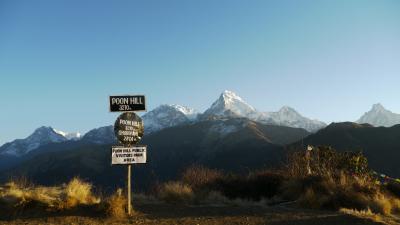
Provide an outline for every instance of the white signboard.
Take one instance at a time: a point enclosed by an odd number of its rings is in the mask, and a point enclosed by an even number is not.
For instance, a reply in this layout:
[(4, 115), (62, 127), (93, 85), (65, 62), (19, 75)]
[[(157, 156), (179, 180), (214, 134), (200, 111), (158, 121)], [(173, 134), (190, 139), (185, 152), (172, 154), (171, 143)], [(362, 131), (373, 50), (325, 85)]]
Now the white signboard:
[(112, 160), (112, 164), (131, 164), (142, 163), (146, 163), (147, 150), (147, 146), (137, 146), (127, 147), (117, 146), (113, 146), (112, 149), (112, 157), (111, 155)]

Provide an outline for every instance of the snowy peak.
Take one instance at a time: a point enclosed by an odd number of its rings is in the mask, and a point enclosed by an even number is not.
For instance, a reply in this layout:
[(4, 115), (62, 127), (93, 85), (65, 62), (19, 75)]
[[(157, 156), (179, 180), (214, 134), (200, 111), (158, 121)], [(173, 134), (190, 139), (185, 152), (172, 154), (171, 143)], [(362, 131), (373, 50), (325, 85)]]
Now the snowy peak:
[(390, 111), (386, 109), (379, 103), (377, 103), (372, 106), (371, 110), (367, 112), (362, 116), (356, 122), (360, 124), (366, 123), (370, 124), (374, 126), (379, 126), (390, 127), (397, 124), (400, 124), (400, 114), (397, 114)]
[(210, 108), (205, 111), (203, 115), (207, 117), (210, 116), (228, 116), (245, 117), (249, 117), (257, 111), (251, 106), (247, 103), (240, 97), (233, 92), (231, 91), (225, 90), (216, 101), (212, 104)]
[(7, 143), (0, 147), (0, 154), (5, 154), (17, 156), (21, 156), (30, 152), (44, 145), (51, 143), (58, 143), (63, 142), (68, 140), (67, 138), (60, 134), (56, 132), (52, 127), (43, 126), (36, 129), (31, 135), (24, 139), (18, 139), (11, 142)]
[(188, 119), (192, 120), (196, 119), (196, 118), (198, 114), (198, 112), (194, 109), (193, 109), (185, 106), (175, 104), (169, 105), (167, 105), (174, 108), (185, 115)]
[(298, 117), (302, 117), (296, 110), (288, 106), (284, 106), (276, 113), (282, 116), (283, 117), (289, 117), (287, 118), (293, 117), (291, 118)]
[(237, 95), (234, 92), (226, 90), (219, 96), (221, 97), (227, 106), (234, 104), (238, 102), (245, 104), (252, 108), (253, 107), (249, 106), (246, 102), (244, 102), (242, 98)]
[(312, 120), (304, 117), (294, 109), (288, 106), (283, 106), (279, 111), (275, 112), (258, 112), (255, 108), (248, 104), (240, 97), (231, 91), (224, 91), (216, 101), (212, 105), (209, 109), (207, 109), (201, 117), (207, 119), (207, 118), (234, 117), (241, 117), (256, 121), (265, 124), (269, 124), (292, 127), (297, 128), (302, 128), (312, 132), (316, 131), (326, 126), (326, 124), (322, 122), (316, 120)]
[(326, 124), (320, 121), (307, 118), (303, 116), (294, 109), (288, 106), (283, 106), (278, 112), (263, 113), (263, 117), (260, 118), (261, 121), (269, 121), (268, 123), (284, 126), (298, 128), (302, 128), (308, 130), (306, 131), (314, 132), (326, 126)]
[(385, 109), (382, 104), (378, 103), (374, 104), (373, 105), (371, 111), (379, 112), (384, 111), (389, 111)]
[(81, 133), (77, 132), (73, 132), (69, 133), (70, 132), (64, 132), (59, 130), (53, 129), (55, 132), (65, 137), (66, 139), (71, 140), (79, 140), (81, 137), (82, 136)]
[(142, 117), (145, 127), (145, 133), (150, 133), (166, 128), (170, 127), (184, 124), (194, 120), (197, 118), (197, 112), (193, 109), (184, 106), (178, 105), (169, 105), (165, 104), (158, 107), (147, 113)]

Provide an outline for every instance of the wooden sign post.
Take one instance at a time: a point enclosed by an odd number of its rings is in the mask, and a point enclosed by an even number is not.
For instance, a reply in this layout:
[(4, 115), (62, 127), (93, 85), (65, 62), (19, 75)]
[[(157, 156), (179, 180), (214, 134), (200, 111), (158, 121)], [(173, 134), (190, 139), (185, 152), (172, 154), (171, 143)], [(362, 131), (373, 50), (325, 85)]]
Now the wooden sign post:
[(110, 96), (109, 103), (110, 101), (110, 112), (125, 112), (119, 116), (115, 122), (114, 127), (115, 135), (122, 146), (112, 146), (111, 164), (114, 165), (118, 164), (127, 165), (127, 181), (128, 215), (131, 215), (132, 208), (131, 207), (131, 165), (138, 163), (146, 163), (147, 155), (147, 146), (137, 145), (141, 139), (144, 133), (144, 127), (142, 119), (138, 115), (133, 112), (136, 111), (143, 111), (146, 109), (145, 102), (145, 97), (142, 95), (135, 96)]

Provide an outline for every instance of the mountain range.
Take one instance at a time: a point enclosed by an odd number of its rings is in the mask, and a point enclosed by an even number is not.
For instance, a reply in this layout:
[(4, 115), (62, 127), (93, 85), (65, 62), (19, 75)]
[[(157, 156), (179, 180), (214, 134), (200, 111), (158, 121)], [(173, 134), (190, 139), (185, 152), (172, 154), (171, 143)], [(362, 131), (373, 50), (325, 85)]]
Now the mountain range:
[[(161, 105), (143, 116), (145, 127), (145, 135), (141, 143), (149, 145), (148, 156), (148, 164), (135, 167), (135, 176), (141, 180), (139, 188), (149, 187), (156, 182), (175, 178), (190, 164), (200, 164), (228, 171), (242, 172), (262, 167), (276, 166), (283, 163), (288, 149), (303, 149), (306, 144), (317, 145), (331, 145), (340, 151), (361, 150), (367, 156), (373, 169), (394, 176), (400, 176), (396, 160), (400, 157), (400, 125), (396, 125), (399, 115), (384, 109), (382, 105), (376, 104), (356, 122), (333, 123), (327, 126), (322, 122), (306, 118), (287, 105), (276, 112), (259, 112), (232, 91), (224, 91), (212, 105), (202, 113), (181, 105)], [(43, 126), (37, 129), (28, 138), (15, 140), (0, 147), (0, 179), (4, 180), (13, 175), (27, 176), (33, 180), (45, 184), (64, 182), (73, 176), (80, 176), (106, 187), (123, 184), (122, 168), (110, 166), (110, 148), (117, 143), (112, 125), (93, 129), (85, 134), (63, 132), (50, 127)], [(120, 177), (115, 183), (109, 183), (115, 177)]]
[(42, 146), (51, 143), (57, 143), (64, 142), (70, 140), (76, 140), (80, 138), (80, 133), (70, 133), (59, 131), (49, 127), (42, 126), (36, 129), (31, 135), (24, 139), (18, 139), (11, 142), (7, 143), (0, 147), (0, 153), (3, 154), (18, 156), (25, 154)]
[[(327, 125), (324, 123), (316, 120), (312, 120), (302, 116), (292, 108), (286, 106), (281, 108), (278, 112), (260, 112), (248, 104), (240, 97), (231, 91), (224, 91), (214, 103), (203, 113), (199, 113), (195, 110), (184, 106), (173, 104), (169, 105), (165, 104), (161, 105), (145, 114), (142, 118), (145, 125), (145, 134), (147, 135), (169, 127), (180, 126), (203, 121), (215, 118), (244, 118), (267, 125), (274, 125), (305, 129), (310, 132), (314, 132)], [(41, 127), (34, 131), (33, 134), (25, 139), (20, 139), (7, 143), (0, 147), (0, 155), (11, 155), (19, 157), (31, 151), (49, 143), (56, 143), (68, 141), (75, 141), (80, 139), (89, 140), (94, 143), (99, 144), (109, 143), (114, 140), (109, 140), (105, 137), (112, 138), (113, 128), (110, 126), (93, 129), (82, 136), (78, 133), (70, 133), (59, 131), (51, 127)]]
[[(310, 132), (315, 132), (327, 126), (321, 121), (305, 118), (294, 109), (286, 105), (276, 112), (261, 112), (257, 110), (232, 91), (223, 91), (219, 97), (209, 108), (202, 113), (188, 107), (175, 104), (163, 104), (145, 114), (142, 118), (144, 122), (146, 135), (159, 131), (166, 128), (185, 125), (215, 118), (245, 118), (262, 124), (302, 128)], [(76, 141), (82, 138), (97, 144), (102, 144), (109, 143), (114, 140), (108, 140), (103, 137), (111, 137), (114, 131), (111, 126), (93, 129), (83, 136), (79, 133), (70, 133), (57, 130), (50, 127), (41, 127), (36, 130), (28, 137), (24, 139), (18, 139), (11, 142), (7, 143), (0, 147), (0, 155), (10, 155), (18, 157), (49, 143), (56, 143), (68, 141)], [(387, 110), (380, 104), (374, 104), (371, 110), (367, 112), (355, 122), (362, 124), (367, 123), (376, 126), (382, 126), (389, 127), (400, 123), (400, 115)]]
[[(194, 164), (199, 164), (228, 171), (243, 172), (262, 167), (270, 167), (279, 165), (285, 157), (284, 145), (295, 142), (311, 134), (304, 129), (262, 124), (245, 118), (217, 118), (167, 128), (144, 136), (141, 143), (149, 146), (147, 155), (148, 161), (144, 166), (138, 165), (134, 167), (135, 179), (140, 180), (138, 189), (154, 185), (154, 182), (172, 179), (176, 178), (187, 166)], [(113, 132), (107, 132), (112, 126), (100, 128), (95, 131), (105, 135), (103, 140), (93, 139), (87, 134), (78, 141), (73, 141), (43, 145), (36, 150), (20, 157), (18, 162), (5, 168), (0, 173), (0, 179), (4, 180), (13, 175), (22, 175), (42, 184), (51, 184), (63, 182), (74, 176), (79, 176), (104, 187), (115, 185), (123, 185), (124, 179), (122, 167), (110, 165), (110, 149), (116, 142)]]

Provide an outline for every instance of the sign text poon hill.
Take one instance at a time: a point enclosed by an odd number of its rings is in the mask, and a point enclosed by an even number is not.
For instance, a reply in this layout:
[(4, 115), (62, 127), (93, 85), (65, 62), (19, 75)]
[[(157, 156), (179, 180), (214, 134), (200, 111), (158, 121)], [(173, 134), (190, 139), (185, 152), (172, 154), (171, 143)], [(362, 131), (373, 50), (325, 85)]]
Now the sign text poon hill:
[(111, 96), (109, 97), (110, 109), (111, 112), (128, 112), (141, 111), (145, 111), (146, 109), (145, 95), (129, 95), (127, 96)]

